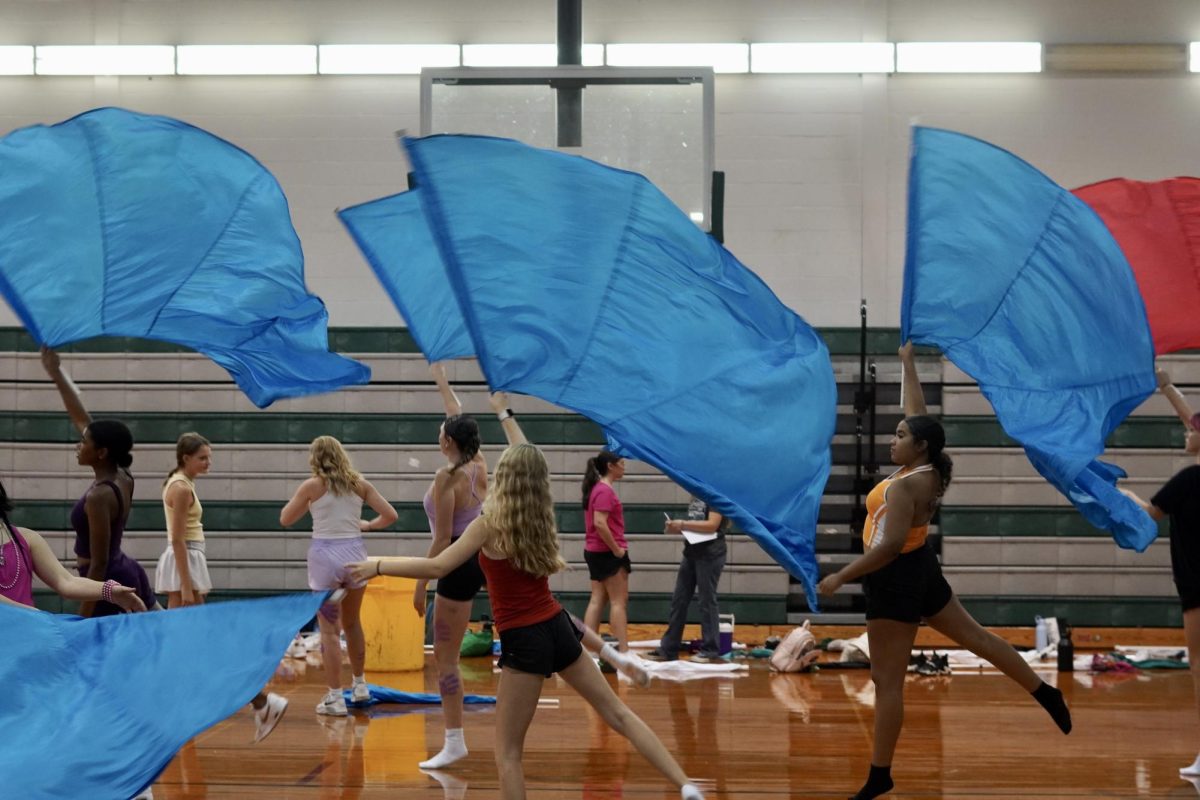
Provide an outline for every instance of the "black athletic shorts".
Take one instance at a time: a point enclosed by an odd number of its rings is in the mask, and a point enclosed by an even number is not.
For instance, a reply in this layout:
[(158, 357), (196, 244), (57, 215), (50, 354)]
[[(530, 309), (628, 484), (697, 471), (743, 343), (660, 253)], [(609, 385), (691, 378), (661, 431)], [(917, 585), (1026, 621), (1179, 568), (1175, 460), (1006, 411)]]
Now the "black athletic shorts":
[(438, 580), (436, 594), (451, 600), (466, 602), (473, 600), (485, 583), (485, 577), (479, 562), (477, 553), (448, 574)]
[(543, 622), (500, 632), (501, 652), (499, 666), (533, 674), (540, 674), (548, 678), (572, 665), (582, 654), (581, 640), (583, 635), (582, 629), (577, 628), (566, 610)]
[(610, 551), (595, 551), (584, 550), (584, 558), (589, 570), (590, 580), (595, 581), (603, 581), (616, 574), (619, 570), (623, 569), (629, 574), (632, 570), (632, 565), (627, 549), (624, 557), (618, 558)]
[(1196, 608), (1200, 608), (1200, 588), (1180, 581), (1176, 575), (1175, 583), (1180, 599), (1182, 610), (1185, 612)]
[(863, 587), (866, 598), (866, 619), (888, 619), (915, 624), (942, 611), (954, 595), (943, 575), (936, 555), (930, 545), (926, 544), (916, 550), (902, 554), (883, 568), (864, 577)]

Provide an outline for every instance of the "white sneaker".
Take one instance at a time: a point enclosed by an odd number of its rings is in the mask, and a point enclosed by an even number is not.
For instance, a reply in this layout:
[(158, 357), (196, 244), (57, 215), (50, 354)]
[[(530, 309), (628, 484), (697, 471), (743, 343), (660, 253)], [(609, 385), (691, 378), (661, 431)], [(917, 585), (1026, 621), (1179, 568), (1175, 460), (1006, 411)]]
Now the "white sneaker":
[(352, 688), (351, 702), (355, 704), (365, 704), (369, 702), (371, 698), (369, 686), (365, 681), (361, 681), (353, 683)]
[(255, 711), (256, 734), (253, 742), (258, 743), (267, 737), (275, 728), (287, 709), (289, 700), (275, 693), (268, 693), (265, 706)]
[(308, 650), (304, 642), (300, 636), (297, 636), (288, 647), (285, 655), (290, 658), (304, 658), (307, 654)]
[(316, 713), (331, 716), (347, 716), (348, 713), (346, 704), (341, 690), (330, 689), (321, 701), (316, 705)]
[(152, 789), (150, 786), (132, 800), (153, 800), (153, 794)]

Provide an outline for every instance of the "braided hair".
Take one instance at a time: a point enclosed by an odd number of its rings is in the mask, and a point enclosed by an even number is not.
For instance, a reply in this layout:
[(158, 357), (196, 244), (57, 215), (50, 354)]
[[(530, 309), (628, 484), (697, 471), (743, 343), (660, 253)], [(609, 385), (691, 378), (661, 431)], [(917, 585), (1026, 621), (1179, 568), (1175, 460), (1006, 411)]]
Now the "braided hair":
[(459, 460), (450, 467), (451, 475), (459, 468), (472, 461), (480, 449), (481, 445), (480, 431), (478, 423), (473, 417), (463, 414), (446, 417), (442, 429), (444, 434), (455, 443), (459, 451)]
[(905, 418), (905, 422), (915, 442), (925, 442), (930, 463), (939, 476), (940, 486), (939, 496), (944, 494), (952, 479), (953, 463), (951, 457), (944, 452), (946, 438), (944, 428), (937, 419), (927, 415), (913, 415)]

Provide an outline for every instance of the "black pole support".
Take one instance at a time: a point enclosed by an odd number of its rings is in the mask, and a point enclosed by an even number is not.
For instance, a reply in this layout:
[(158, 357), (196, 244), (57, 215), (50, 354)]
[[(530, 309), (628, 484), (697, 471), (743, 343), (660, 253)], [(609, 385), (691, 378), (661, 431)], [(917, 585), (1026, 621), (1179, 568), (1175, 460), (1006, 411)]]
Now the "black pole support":
[[(556, 92), (557, 146), (562, 147), (582, 147), (582, 107), (583, 83), (559, 82), (554, 84)], [(558, 66), (578, 66), (582, 64), (582, 0), (558, 0), (557, 37), (558, 59)]]

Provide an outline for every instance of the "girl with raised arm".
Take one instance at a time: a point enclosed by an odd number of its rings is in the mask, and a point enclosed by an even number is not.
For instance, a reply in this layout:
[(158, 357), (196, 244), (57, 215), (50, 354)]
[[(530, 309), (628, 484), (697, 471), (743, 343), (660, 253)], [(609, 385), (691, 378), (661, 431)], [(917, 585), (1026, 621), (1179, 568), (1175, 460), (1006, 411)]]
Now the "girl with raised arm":
[(609, 725), (623, 735), (690, 800), (703, 797), (654, 733), (616, 695), (579, 643), (584, 633), (550, 593), (548, 577), (566, 567), (559, 553), (548, 464), (540, 450), (526, 441), (502, 393), (496, 393), (491, 401), (510, 444), (496, 466), (493, 484), (484, 505), (484, 511), (457, 541), (432, 558), (387, 558), (348, 565), (358, 579), (368, 579), (378, 574), (430, 579), (443, 577), (468, 559), (477, 558), (488, 580), (488, 591), (501, 641), (501, 678), (498, 686), (495, 753), (503, 799), (512, 800), (526, 797), (522, 761), (525, 736), (534, 716), (545, 679), (557, 673), (597, 710)]
[[(76, 534), (75, 550), (79, 575), (100, 583), (111, 581), (133, 588), (147, 609), (160, 608), (146, 572), (138, 562), (124, 553), (121, 544), (132, 503), (134, 479), (131, 473), (133, 438), (128, 428), (117, 420), (93, 420), (84, 405), (78, 389), (70, 377), (63, 372), (58, 353), (44, 346), (40, 352), (43, 366), (58, 390), (71, 420), (82, 436), (76, 451), (78, 464), (93, 469), (94, 481), (72, 509), (70, 519)], [(78, 613), (85, 617), (105, 616), (121, 613), (126, 609), (107, 598), (83, 600)]]
[(913, 643), (921, 621), (991, 663), (1035, 697), (1065, 734), (1071, 731), (1071, 716), (1060, 691), (1043, 682), (1008, 643), (980, 626), (960, 604), (943, 576), (937, 557), (927, 542), (929, 524), (951, 479), (952, 461), (944, 451), (945, 433), (939, 421), (927, 415), (911, 342), (899, 350), (903, 371), (902, 390), (906, 417), (898, 425), (890, 446), (891, 461), (901, 468), (876, 486), (867, 497), (867, 520), (863, 530), (864, 553), (837, 572), (822, 579), (817, 590), (823, 595), (833, 595), (843, 584), (861, 578), (866, 599), (867, 631), (871, 654), (871, 674), (876, 692), (873, 754), (868, 779), (852, 800), (870, 800), (892, 790), (891, 764), (903, 721), (903, 689)]
[[(487, 491), (487, 463), (482, 453), (479, 426), (473, 417), (463, 414), (461, 404), (449, 384), (442, 363), (434, 363), (430, 368), (445, 406), (446, 417), (439, 429), (439, 449), (447, 461), (437, 472), (422, 501), (433, 537), (427, 556), (432, 559), (461, 537), (469, 524), (479, 516)], [(424, 769), (442, 769), (468, 755), (463, 729), (463, 691), (459, 663), (459, 656), (474, 599), (484, 584), (484, 576), (477, 559), (469, 558), (453, 571), (438, 579), (434, 607), (434, 654), (445, 724), (444, 747), (438, 754), (418, 765)], [(418, 615), (424, 615), (426, 607), (426, 580), (419, 579), (413, 596)]]
[[(1196, 705), (1200, 714), (1200, 414), (1195, 414), (1164, 370), (1157, 370), (1158, 384), (1185, 426), (1185, 452), (1195, 457), (1195, 462), (1177, 473), (1147, 502), (1131, 491), (1123, 489), (1124, 493), (1136, 501), (1155, 521), (1170, 517), (1170, 545), (1173, 576), (1180, 599)], [(1200, 754), (1191, 764), (1180, 769), (1180, 776), (1187, 778), (1200, 777)]]
[[(309, 588), (314, 591), (345, 589), (340, 603), (332, 600), (322, 607), (318, 619), (328, 691), (316, 707), (318, 715), (347, 716), (347, 708), (342, 692), (341, 653), (339, 629), (345, 633), (352, 670), (352, 701), (365, 702), (371, 697), (364, 677), (365, 643), (360, 614), (366, 582), (350, 574), (344, 567), (347, 562), (367, 558), (362, 532), (383, 530), (397, 519), (397, 512), (353, 466), (348, 455), (338, 440), (329, 436), (319, 436), (311, 443), (309, 460), (312, 476), (302, 483), (280, 513), (280, 523), (284, 528), (293, 525), (311, 513), (313, 537), (307, 556)], [(364, 503), (379, 515), (370, 521), (361, 518)]]

